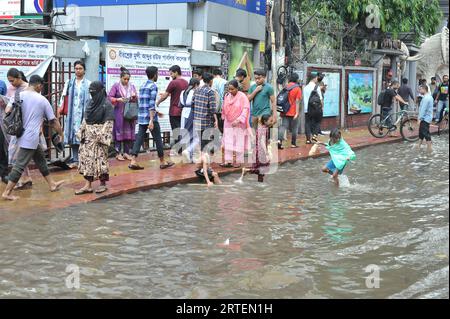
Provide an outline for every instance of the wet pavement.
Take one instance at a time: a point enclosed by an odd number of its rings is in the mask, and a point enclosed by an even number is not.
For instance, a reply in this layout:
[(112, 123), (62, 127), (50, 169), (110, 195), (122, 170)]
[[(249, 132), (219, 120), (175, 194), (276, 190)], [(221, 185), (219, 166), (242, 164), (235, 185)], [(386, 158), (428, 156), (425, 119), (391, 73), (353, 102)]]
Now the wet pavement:
[[(183, 164), (180, 156), (171, 159), (178, 165), (165, 170), (159, 170), (159, 161), (154, 151), (151, 154), (144, 154), (139, 156), (138, 163), (146, 169), (141, 171), (132, 171), (127, 168), (129, 162), (120, 162), (114, 159), (110, 159), (111, 167), (110, 183), (108, 182), (109, 190), (102, 194), (88, 194), (81, 196), (75, 196), (74, 191), (84, 186), (84, 179), (75, 170), (67, 171), (58, 171), (52, 174), (55, 180), (63, 180), (67, 182), (60, 191), (55, 193), (50, 193), (46, 183), (37, 170), (33, 170), (33, 189), (15, 192), (15, 196), (20, 196), (21, 200), (13, 202), (0, 201), (0, 223), (8, 220), (31, 215), (37, 213), (58, 210), (68, 206), (110, 198), (139, 191), (171, 186), (182, 183), (198, 183), (198, 179), (194, 173), (196, 164)], [(357, 149), (373, 145), (403, 141), (401, 136), (378, 139), (371, 136), (365, 127), (342, 132), (343, 136), (353, 149)], [(312, 145), (306, 145), (304, 136), (299, 136), (298, 141), (299, 148), (293, 149), (287, 148), (278, 152), (278, 160), (279, 164), (310, 158), (309, 153)], [(213, 163), (212, 167), (221, 175), (240, 172), (240, 169), (224, 169)], [(327, 156), (326, 150), (320, 152), (311, 157)], [(220, 164), (220, 158), (216, 157), (216, 162)], [(2, 192), (5, 186), (1, 185), (0, 189)], [(326, 141), (327, 137), (321, 139)]]

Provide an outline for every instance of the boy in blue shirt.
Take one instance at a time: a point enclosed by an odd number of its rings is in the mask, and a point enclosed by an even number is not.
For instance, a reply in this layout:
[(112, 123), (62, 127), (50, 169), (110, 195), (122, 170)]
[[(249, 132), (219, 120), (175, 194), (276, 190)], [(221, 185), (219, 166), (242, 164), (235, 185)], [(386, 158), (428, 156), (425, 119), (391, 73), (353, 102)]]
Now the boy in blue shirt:
[(426, 140), (427, 146), (427, 151), (431, 153), (432, 149), (431, 137), (430, 130), (430, 123), (432, 122), (433, 114), (433, 99), (430, 93), (427, 85), (421, 85), (419, 89), (423, 97), (420, 104), (419, 111), (419, 119), (418, 117), (420, 123), (419, 128), (419, 142), (418, 147), (420, 151), (420, 149), (424, 139)]

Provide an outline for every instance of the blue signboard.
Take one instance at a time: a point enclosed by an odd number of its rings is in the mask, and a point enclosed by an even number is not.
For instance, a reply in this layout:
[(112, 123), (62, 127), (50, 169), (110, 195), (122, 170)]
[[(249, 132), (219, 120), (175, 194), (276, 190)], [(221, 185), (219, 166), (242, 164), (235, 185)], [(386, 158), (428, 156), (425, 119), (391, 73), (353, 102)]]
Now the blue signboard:
[[(126, 5), (149, 4), (181, 3), (196, 3), (201, 1), (199, 0), (67, 0), (67, 5), (76, 5), (81, 7), (88, 6), (107, 6)], [(231, 7), (262, 15), (266, 15), (266, 0), (209, 0), (209, 1)], [(54, 0), (55, 6), (56, 7), (60, 8), (64, 6), (64, 0)]]
[(250, 12), (266, 16), (266, 0), (209, 0), (209, 1), (236, 8)]

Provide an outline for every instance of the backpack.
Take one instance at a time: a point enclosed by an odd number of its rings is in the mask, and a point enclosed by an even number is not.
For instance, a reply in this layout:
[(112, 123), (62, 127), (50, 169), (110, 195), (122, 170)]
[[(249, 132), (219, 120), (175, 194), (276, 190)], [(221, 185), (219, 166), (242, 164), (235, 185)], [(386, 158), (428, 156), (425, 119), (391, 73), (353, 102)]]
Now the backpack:
[(382, 90), (378, 96), (377, 100), (377, 104), (381, 106), (384, 104), (386, 90)]
[(282, 91), (278, 94), (277, 99), (277, 111), (281, 113), (287, 113), (289, 110), (291, 106), (289, 100), (289, 93), (294, 89), (300, 86), (296, 84), (295, 85), (289, 88), (286, 87), (282, 89)]
[(311, 93), (308, 103), (308, 114), (313, 117), (318, 116), (320, 116), (322, 112), (322, 102), (319, 94), (317, 91), (318, 86), (317, 84), (315, 88)]
[(23, 125), (22, 110), (22, 100), (20, 100), (20, 93), (16, 91), (15, 98), (13, 103), (11, 112), (5, 115), (3, 122), (7, 134), (19, 138), (23, 135), (24, 131)]

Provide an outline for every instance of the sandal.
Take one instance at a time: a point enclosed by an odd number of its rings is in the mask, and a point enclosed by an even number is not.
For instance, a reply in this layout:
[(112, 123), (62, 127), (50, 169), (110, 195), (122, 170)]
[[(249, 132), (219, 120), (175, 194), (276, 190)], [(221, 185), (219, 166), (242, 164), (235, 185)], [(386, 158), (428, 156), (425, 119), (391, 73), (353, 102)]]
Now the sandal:
[(94, 192), (93, 189), (81, 189), (77, 191), (76, 190), (75, 195), (93, 194), (92, 193)]
[(132, 165), (131, 163), (129, 166), (128, 164), (128, 168), (132, 170), (143, 170), (144, 168), (137, 164)]
[(223, 163), (218, 165), (223, 168), (233, 168), (233, 165), (231, 163), (227, 163), (225, 164)]
[(121, 155), (117, 155), (116, 158), (118, 161), (125, 161), (126, 159)]
[(19, 183), (13, 188), (16, 190), (23, 190), (32, 188), (33, 183), (31, 182), (33, 181), (28, 181), (24, 183)]
[(298, 146), (296, 145), (291, 145), (291, 148), (298, 148)]
[(308, 140), (307, 139), (306, 144), (312, 144), (314, 143), (310, 140)]
[(100, 186), (100, 187), (95, 190), (96, 195), (97, 194), (100, 194), (106, 192), (108, 190), (107, 186), (103, 185)]
[(171, 162), (164, 164), (160, 165), (160, 169), (166, 169), (171, 167), (175, 164), (172, 162)]

